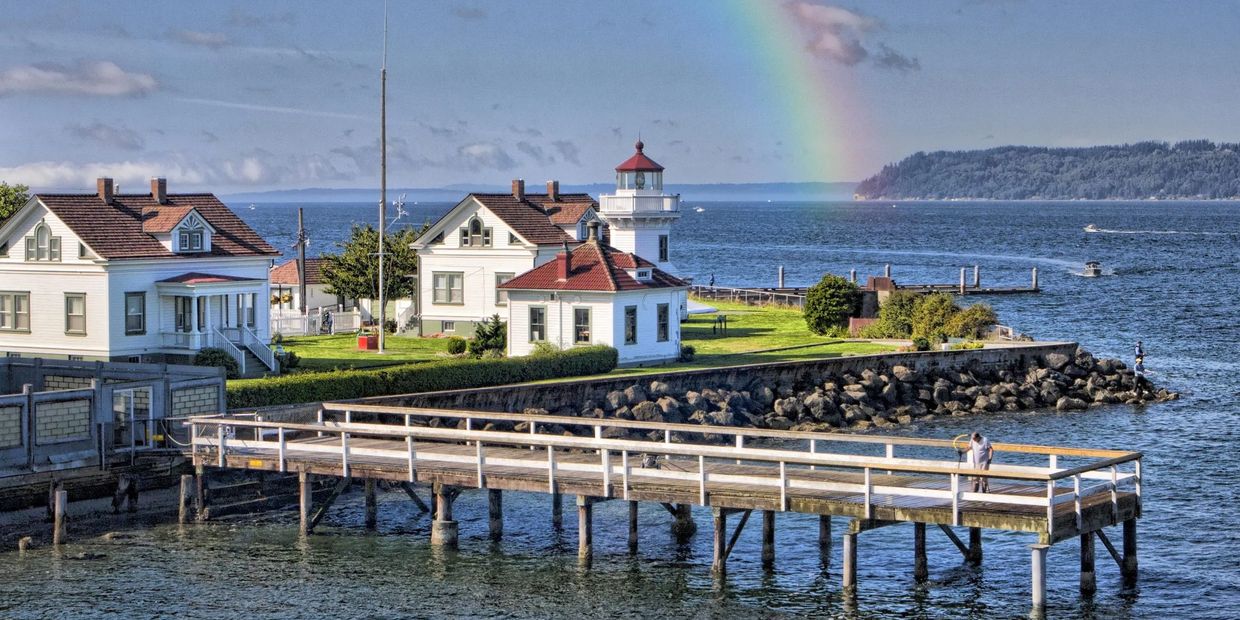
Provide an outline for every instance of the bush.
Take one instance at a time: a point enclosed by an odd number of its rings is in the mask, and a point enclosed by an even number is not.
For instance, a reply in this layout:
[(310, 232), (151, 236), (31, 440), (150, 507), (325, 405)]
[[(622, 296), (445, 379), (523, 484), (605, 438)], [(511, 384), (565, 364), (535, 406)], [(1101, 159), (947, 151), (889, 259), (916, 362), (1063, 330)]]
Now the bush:
[(694, 360), (696, 354), (696, 350), (694, 346), (686, 344), (681, 345), (679, 360), (681, 362), (690, 362)]
[(950, 346), (951, 350), (968, 350), (983, 349), (985, 345), (981, 342), (971, 341), (963, 342)]
[(607, 373), (617, 367), (618, 355), (614, 348), (602, 346), (577, 347), (545, 356), (489, 359), (457, 358), (377, 369), (346, 370), (318, 373), (302, 373), (269, 378), (233, 381), (227, 385), (228, 408), (250, 408), (299, 403), (329, 401), (418, 392), (475, 388), (549, 379)]
[(474, 339), (469, 342), (469, 353), (476, 357), (481, 357), (490, 352), (496, 352), (501, 355), (506, 353), (506, 339), (507, 327), (497, 313), (490, 318), (482, 322), (476, 327)]
[(275, 332), (271, 338), (271, 343), (273, 346), (282, 344), (284, 340), (284, 336), (279, 332)]
[(279, 365), (280, 372), (284, 373), (297, 368), (300, 364), (301, 359), (295, 352), (286, 350), (282, 355), (278, 355), (276, 359)]
[(447, 353), (454, 355), (460, 355), (466, 352), (468, 344), (464, 338), (455, 336), (448, 339), (447, 348)]
[(913, 313), (920, 298), (916, 293), (904, 292), (894, 292), (880, 306), (877, 321), (863, 328), (860, 335), (866, 338), (908, 338), (912, 332)]
[(393, 319), (387, 319), (384, 324), (385, 332), (388, 334), (395, 334), (397, 330), (397, 322)]
[(547, 341), (537, 341), (534, 345), (529, 355), (534, 356), (546, 357), (561, 352), (559, 348)]
[(911, 318), (911, 336), (927, 338), (933, 341), (943, 342), (946, 325), (952, 316), (959, 312), (959, 308), (955, 305), (953, 296), (947, 293), (933, 293), (919, 298), (914, 306)]
[(918, 351), (929, 351), (931, 346), (930, 342), (927, 338), (923, 337), (917, 337), (912, 339), (913, 350)]
[(819, 282), (808, 289), (803, 311), (803, 315), (810, 330), (815, 334), (824, 335), (833, 327), (847, 327), (848, 319), (856, 314), (860, 308), (861, 294), (857, 285), (844, 278), (827, 273)]
[(225, 375), (227, 379), (237, 379), (240, 375), (240, 368), (236, 360), (226, 351), (220, 348), (203, 348), (195, 356), (193, 360), (193, 365), (198, 366), (217, 367), (225, 369)]
[(948, 335), (961, 338), (984, 338), (992, 327), (998, 324), (998, 316), (988, 304), (980, 303), (966, 308), (950, 317), (943, 329)]

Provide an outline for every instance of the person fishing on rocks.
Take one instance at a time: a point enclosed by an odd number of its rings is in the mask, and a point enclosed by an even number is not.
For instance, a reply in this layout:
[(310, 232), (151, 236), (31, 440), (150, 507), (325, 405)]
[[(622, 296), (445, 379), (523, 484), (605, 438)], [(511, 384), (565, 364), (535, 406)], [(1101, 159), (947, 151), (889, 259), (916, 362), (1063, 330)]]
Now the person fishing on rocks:
[[(988, 439), (983, 436), (978, 432), (974, 432), (970, 439), (969, 445), (971, 452), (973, 468), (983, 470), (989, 470), (993, 457), (994, 451)], [(988, 478), (980, 476), (975, 478), (973, 488), (974, 492), (988, 492)]]

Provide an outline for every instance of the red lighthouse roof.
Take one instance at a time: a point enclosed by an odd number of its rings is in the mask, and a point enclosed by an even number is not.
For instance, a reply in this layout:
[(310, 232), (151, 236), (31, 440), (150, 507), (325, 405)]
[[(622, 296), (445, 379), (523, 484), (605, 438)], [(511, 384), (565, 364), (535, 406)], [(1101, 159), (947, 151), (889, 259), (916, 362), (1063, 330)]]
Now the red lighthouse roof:
[(640, 139), (635, 143), (636, 153), (614, 169), (618, 172), (628, 172), (639, 171), (660, 172), (664, 170), (662, 166), (648, 157), (643, 152), (644, 144)]

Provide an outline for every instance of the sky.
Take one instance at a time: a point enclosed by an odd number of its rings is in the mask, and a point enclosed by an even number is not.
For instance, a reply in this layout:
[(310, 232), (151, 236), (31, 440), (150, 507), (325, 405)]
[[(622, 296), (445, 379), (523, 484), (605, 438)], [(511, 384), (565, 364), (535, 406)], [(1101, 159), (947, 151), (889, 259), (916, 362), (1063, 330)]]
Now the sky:
[[(391, 1), (389, 5), (388, 96), (389, 186), (442, 187), (457, 184), (505, 184), (512, 178), (580, 183), (607, 182), (639, 135), (671, 183), (857, 181), (916, 151), (983, 148), (1009, 144), (1067, 146), (1200, 138), (1240, 142), (1240, 2), (1070, 2), (1019, 0), (941, 0), (845, 3), (814, 0), (709, 0), (597, 2)], [(0, 1), (0, 180), (58, 191), (89, 190), (98, 176), (113, 176), (125, 188), (165, 175), (171, 190), (228, 192), (311, 187), (376, 187), (378, 183), (379, 73), (383, 55), (383, 1), (261, 2)]]

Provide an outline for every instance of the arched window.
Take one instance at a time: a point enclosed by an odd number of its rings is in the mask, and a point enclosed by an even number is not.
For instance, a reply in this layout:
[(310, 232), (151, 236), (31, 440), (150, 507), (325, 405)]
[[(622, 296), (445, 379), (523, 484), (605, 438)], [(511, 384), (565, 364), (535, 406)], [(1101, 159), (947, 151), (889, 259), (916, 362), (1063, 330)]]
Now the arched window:
[(26, 244), (25, 253), (27, 261), (60, 261), (60, 237), (52, 236), (50, 229), (46, 224), (42, 222), (36, 226), (32, 236), (26, 238)]
[(461, 229), (461, 245), (475, 247), (487, 247), (491, 246), (491, 228), (484, 228), (480, 219), (475, 217), (470, 220), (465, 228)]

